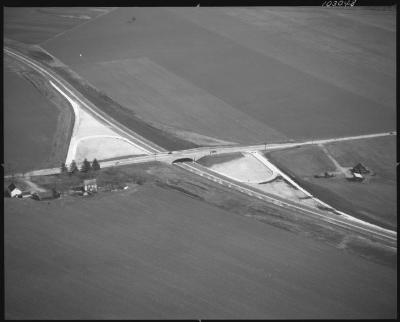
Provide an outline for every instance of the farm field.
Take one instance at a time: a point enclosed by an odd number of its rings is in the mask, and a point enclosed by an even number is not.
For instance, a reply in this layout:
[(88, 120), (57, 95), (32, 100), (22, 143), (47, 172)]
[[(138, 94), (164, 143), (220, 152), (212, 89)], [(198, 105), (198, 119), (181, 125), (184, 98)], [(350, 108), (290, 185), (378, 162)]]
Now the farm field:
[(178, 318), (394, 318), (396, 314), (396, 269), (371, 262), (318, 242), (259, 222), (251, 218), (241, 217), (171, 190), (145, 184), (139, 188), (112, 194), (101, 194), (89, 199), (70, 198), (45, 202), (5, 199), (4, 231), (5, 253), (5, 318), (16, 319)]
[[(251, 138), (251, 143), (273, 142), (289, 138), (296, 139), (333, 137), (387, 131), (395, 128), (395, 12), (394, 8), (378, 10), (358, 9), (353, 11), (345, 9), (309, 8), (121, 8), (45, 43), (44, 47), (94, 85), (145, 118), (160, 122), (164, 125), (208, 135), (209, 129), (200, 118), (211, 119), (214, 115), (212, 136), (228, 141), (249, 142), (248, 131), (260, 133)], [(227, 126), (228, 115), (243, 115), (240, 119)], [(230, 128), (237, 129), (235, 140), (224, 135), (231, 132)], [(249, 129), (246, 124), (263, 124), (263, 126)], [(166, 86), (164, 79), (170, 80)]]
[[(5, 174), (10, 174), (14, 172), (25, 172), (31, 170), (58, 166), (65, 159), (68, 147), (68, 138), (73, 122), (73, 115), (68, 106), (54, 104), (58, 99), (51, 91), (45, 90), (45, 93), (39, 91), (36, 86), (41, 87), (39, 78), (33, 74), (22, 78), (20, 70), (16, 71), (11, 61), (5, 58), (3, 78), (4, 82), (4, 152)], [(24, 75), (29, 75), (29, 72), (24, 72)]]
[(339, 175), (333, 178), (325, 179), (318, 179), (313, 176), (325, 171), (334, 171), (335, 167), (320, 147), (312, 146), (272, 152), (266, 156), (277, 166), (296, 179), (300, 185), (320, 199), (333, 206), (356, 217), (382, 226), (390, 229), (397, 230), (396, 166), (396, 137), (381, 137), (379, 138), (332, 143), (325, 145), (329, 152), (341, 166), (352, 167), (360, 162), (376, 173), (373, 177), (366, 175), (366, 180), (360, 183), (347, 181), (344, 177)]
[(71, 7), (67, 8), (55, 7), (6, 7), (4, 10), (4, 37), (13, 39), (30, 44), (38, 44), (68, 30), (108, 12), (113, 8), (99, 8)]

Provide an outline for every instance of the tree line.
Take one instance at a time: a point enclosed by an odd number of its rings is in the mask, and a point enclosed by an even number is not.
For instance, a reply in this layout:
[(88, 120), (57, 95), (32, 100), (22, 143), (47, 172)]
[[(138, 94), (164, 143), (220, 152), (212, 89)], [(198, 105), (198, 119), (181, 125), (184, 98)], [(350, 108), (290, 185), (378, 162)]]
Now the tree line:
[(61, 167), (60, 169), (62, 174), (66, 174), (67, 173), (71, 175), (76, 173), (78, 172), (87, 173), (93, 170), (94, 171), (100, 170), (100, 165), (96, 158), (91, 163), (85, 158), (82, 164), (80, 169), (79, 170), (75, 160), (72, 161), (68, 169), (64, 162), (62, 162)]

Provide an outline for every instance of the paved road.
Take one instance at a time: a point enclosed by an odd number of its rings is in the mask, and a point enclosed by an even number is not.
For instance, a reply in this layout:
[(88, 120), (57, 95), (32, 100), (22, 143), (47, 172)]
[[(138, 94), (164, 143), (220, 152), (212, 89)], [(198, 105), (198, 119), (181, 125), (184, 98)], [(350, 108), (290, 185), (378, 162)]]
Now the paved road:
[(109, 126), (109, 127), (122, 136), (128, 139), (133, 143), (148, 151), (150, 153), (158, 153), (156, 152), (166, 151), (162, 148), (135, 133), (121, 124), (109, 117), (104, 116), (98, 108), (77, 91), (69, 84), (47, 68), (29, 58), (6, 47), (5, 47), (3, 52), (9, 55), (28, 65), (47, 78), (63, 92), (64, 96), (66, 94), (70, 102), (74, 101), (78, 104), (80, 108), (84, 108), (88, 112)]
[[(30, 66), (52, 81), (58, 88), (62, 90), (64, 96), (69, 97), (69, 100), (78, 102), (85, 110), (94, 115), (110, 126), (116, 131), (152, 155), (102, 162), (100, 166), (104, 167), (153, 161), (160, 161), (170, 163), (181, 158), (186, 158), (197, 159), (205, 155), (235, 152), (253, 152), (259, 150), (268, 150), (281, 149), (305, 145), (320, 144), (342, 141), (362, 139), (378, 137), (390, 135), (397, 135), (395, 131), (382, 133), (309, 141), (243, 146), (202, 147), (194, 149), (168, 152), (123, 126), (114, 120), (107, 118), (100, 113), (96, 107), (79, 93), (74, 90), (73, 87), (40, 65), (28, 58), (5, 47), (4, 52), (8, 54)], [(178, 166), (186, 170), (260, 199), (285, 207), (289, 207), (297, 212), (301, 212), (306, 214), (348, 229), (352, 229), (363, 233), (372, 234), (378, 238), (396, 244), (397, 238), (397, 233), (362, 221), (351, 221), (352, 217), (342, 213), (344, 216), (333, 215), (321, 212), (303, 205), (299, 205), (290, 201), (241, 184), (235, 181), (215, 173), (206, 168), (194, 163), (174, 163)], [(35, 170), (25, 174), (31, 176), (56, 174), (60, 172), (59, 168)], [(15, 176), (21, 176), (20, 173)]]
[(372, 235), (376, 238), (387, 243), (392, 247), (397, 247), (397, 232), (389, 230), (359, 220), (355, 220), (350, 216), (344, 216), (335, 212), (319, 211), (318, 210), (304, 205), (300, 205), (292, 201), (284, 199), (238, 182), (218, 174), (196, 163), (176, 163), (175, 165), (225, 186), (239, 191), (246, 194), (282, 207), (292, 209), (309, 217), (329, 223), (351, 231), (356, 231), (361, 234), (369, 236)]

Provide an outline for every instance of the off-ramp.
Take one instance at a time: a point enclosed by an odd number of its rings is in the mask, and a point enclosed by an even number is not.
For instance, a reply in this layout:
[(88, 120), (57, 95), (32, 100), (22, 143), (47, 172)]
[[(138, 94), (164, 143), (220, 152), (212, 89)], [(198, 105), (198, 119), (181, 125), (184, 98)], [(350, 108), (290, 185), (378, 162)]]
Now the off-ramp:
[[(76, 112), (81, 108), (95, 117), (110, 128), (113, 132), (124, 138), (139, 149), (151, 155), (103, 162), (102, 167), (153, 161), (156, 160), (170, 163), (180, 158), (190, 158), (194, 160), (208, 154), (215, 153), (242, 152), (250, 152), (260, 150), (270, 150), (287, 148), (304, 145), (319, 144), (350, 140), (354, 140), (391, 135), (396, 135), (396, 131), (339, 138), (275, 144), (268, 144), (249, 146), (207, 147), (188, 150), (169, 152), (131, 131), (114, 120), (107, 118), (97, 111), (96, 107), (81, 94), (75, 91), (73, 87), (37, 63), (26, 57), (7, 48), (3, 48), (5, 53), (30, 66), (49, 79), (51, 83), (71, 104)], [(283, 207), (287, 207), (311, 217), (348, 229), (364, 234), (372, 235), (379, 239), (390, 243), (391, 247), (396, 247), (397, 233), (356, 219), (348, 215), (332, 209), (331, 213), (316, 210), (263, 192), (217, 174), (193, 162), (194, 163), (175, 163), (181, 168), (252, 196), (278, 205)], [(60, 173), (58, 168), (31, 171), (26, 175), (46, 175)], [(68, 155), (67, 162), (71, 159), (78, 143), (71, 141), (71, 151)], [(74, 127), (75, 133), (78, 128)]]

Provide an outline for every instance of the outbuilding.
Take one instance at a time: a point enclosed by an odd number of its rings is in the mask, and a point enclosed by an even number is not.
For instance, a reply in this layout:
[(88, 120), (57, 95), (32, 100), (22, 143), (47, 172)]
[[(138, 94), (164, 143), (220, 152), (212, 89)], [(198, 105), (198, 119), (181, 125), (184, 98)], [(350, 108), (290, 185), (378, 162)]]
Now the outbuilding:
[(52, 199), (59, 198), (61, 194), (57, 191), (54, 189), (53, 189), (50, 191), (36, 192), (32, 194), (32, 198), (39, 201), (44, 200), (48, 200)]
[(31, 192), (29, 191), (24, 191), (17, 197), (20, 198), (31, 198), (32, 196)]
[(8, 189), (7, 190), (10, 197), (19, 197), (17, 196), (21, 195), (22, 191), (18, 188), (16, 187), (14, 183), (11, 183), (8, 187)]

